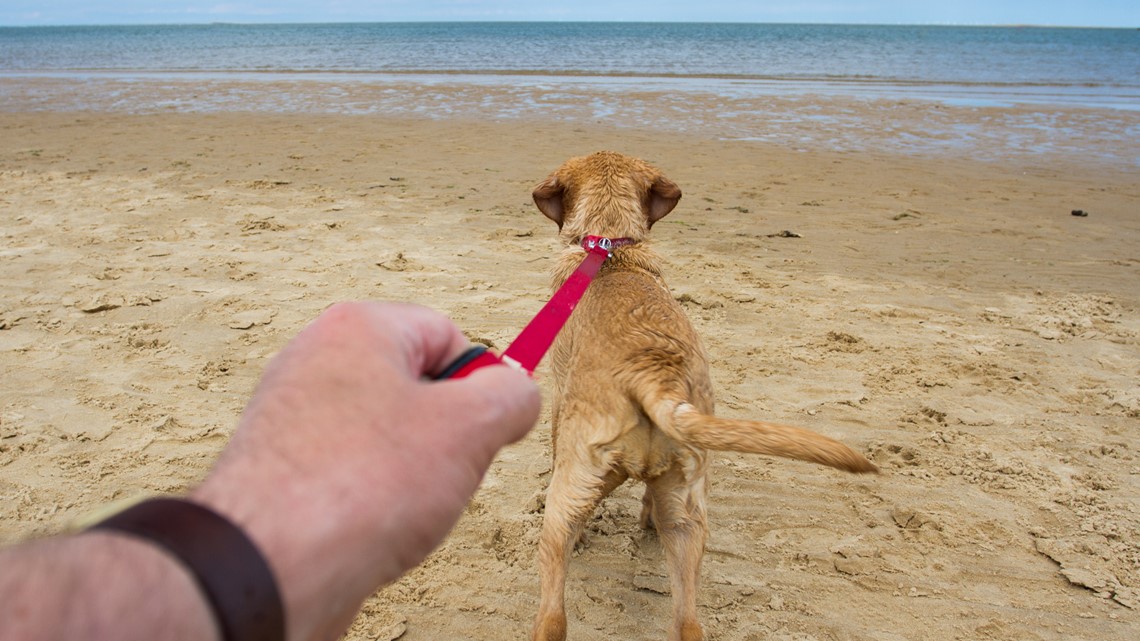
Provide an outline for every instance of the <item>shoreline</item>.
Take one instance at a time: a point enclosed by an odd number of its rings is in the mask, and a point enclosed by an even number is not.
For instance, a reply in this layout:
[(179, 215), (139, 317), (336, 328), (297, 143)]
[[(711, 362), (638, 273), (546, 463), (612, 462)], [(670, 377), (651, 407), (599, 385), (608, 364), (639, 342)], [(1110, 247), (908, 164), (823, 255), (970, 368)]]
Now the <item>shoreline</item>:
[(984, 81), (974, 82), (931, 81), (862, 77), (801, 77), (753, 75), (613, 72), (492, 69), (479, 71), (418, 69), (396, 70), (217, 70), (183, 69), (143, 70), (70, 69), (46, 71), (0, 71), (0, 81), (107, 82), (177, 82), (246, 83), (254, 86), (269, 83), (314, 83), (334, 86), (340, 83), (382, 86), (466, 86), (499, 89), (571, 88), (584, 94), (635, 91), (675, 92), (732, 99), (822, 99), (857, 101), (892, 100), (925, 102), (944, 107), (987, 107), (1098, 110), (1113, 112), (1140, 112), (1140, 95), (1137, 88), (1111, 84), (1028, 82), (1009, 83)]
[(756, 95), (728, 87), (719, 92), (696, 89), (684, 91), (622, 79), (609, 86), (586, 83), (547, 82), (537, 77), (524, 82), (465, 82), (444, 75), (421, 83), (401, 77), (383, 82), (311, 78), (289, 81), (274, 77), (257, 80), (195, 80), (179, 77), (125, 79), (101, 76), (85, 79), (0, 77), (0, 112), (43, 111), (84, 111), (118, 113), (190, 113), (341, 114), (404, 118), (455, 119), (527, 122), (557, 121), (572, 126), (601, 124), (626, 129), (688, 134), (705, 138), (767, 142), (809, 151), (886, 151), (918, 156), (969, 157), (981, 160), (1030, 162), (1054, 157), (1106, 167), (1140, 168), (1140, 110), (1103, 109), (1053, 105), (992, 104), (988, 98), (963, 104), (910, 96), (855, 97), (815, 93)]

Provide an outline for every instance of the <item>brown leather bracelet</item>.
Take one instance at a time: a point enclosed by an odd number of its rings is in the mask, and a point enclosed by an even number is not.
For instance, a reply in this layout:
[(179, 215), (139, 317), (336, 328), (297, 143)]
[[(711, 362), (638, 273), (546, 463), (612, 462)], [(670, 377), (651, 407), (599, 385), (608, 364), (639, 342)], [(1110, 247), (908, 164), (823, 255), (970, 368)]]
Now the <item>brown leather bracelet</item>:
[(285, 641), (284, 609), (275, 578), (267, 562), (256, 546), (238, 526), (208, 508), (183, 499), (157, 498), (142, 502), (92, 526), (90, 530), (120, 532), (146, 540), (167, 551), (189, 569), (205, 596), (215, 616), (223, 641)]

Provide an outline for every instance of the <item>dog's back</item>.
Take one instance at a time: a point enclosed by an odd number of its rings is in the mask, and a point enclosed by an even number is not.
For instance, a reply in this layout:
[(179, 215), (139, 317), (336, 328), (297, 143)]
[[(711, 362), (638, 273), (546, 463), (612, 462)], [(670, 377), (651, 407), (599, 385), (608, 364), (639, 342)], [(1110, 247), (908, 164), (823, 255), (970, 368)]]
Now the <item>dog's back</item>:
[(624, 472), (637, 480), (650, 477), (674, 461), (677, 444), (670, 441), (676, 437), (658, 429), (651, 410), (642, 403), (663, 393), (671, 397), (683, 398), (706, 413), (712, 413), (714, 402), (706, 361), (700, 340), (680, 305), (672, 298), (661, 279), (652, 250), (642, 245), (617, 249), (588, 290), (556, 342), (551, 355), (555, 410), (560, 416), (590, 414), (588, 441), (593, 445), (606, 444), (606, 449), (619, 457)]

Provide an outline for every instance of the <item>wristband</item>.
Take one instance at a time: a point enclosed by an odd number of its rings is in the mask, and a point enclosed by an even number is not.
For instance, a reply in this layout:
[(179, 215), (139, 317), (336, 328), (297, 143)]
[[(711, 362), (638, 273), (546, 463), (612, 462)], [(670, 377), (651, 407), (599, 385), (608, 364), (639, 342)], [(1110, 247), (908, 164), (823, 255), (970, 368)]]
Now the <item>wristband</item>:
[(89, 531), (108, 531), (119, 532), (151, 542), (172, 555), (188, 569), (203, 593), (215, 617), (223, 641), (285, 641), (284, 607), (272, 570), (256, 546), (240, 528), (212, 510), (187, 500), (171, 498), (156, 498), (139, 503), (92, 526)]

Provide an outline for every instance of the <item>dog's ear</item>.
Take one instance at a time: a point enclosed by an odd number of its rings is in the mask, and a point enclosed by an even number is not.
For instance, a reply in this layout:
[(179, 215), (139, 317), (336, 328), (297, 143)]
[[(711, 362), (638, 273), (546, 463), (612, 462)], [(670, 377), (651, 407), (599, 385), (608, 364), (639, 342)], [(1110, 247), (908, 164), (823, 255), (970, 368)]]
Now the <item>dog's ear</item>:
[(659, 176), (654, 181), (649, 192), (648, 219), (650, 227), (673, 210), (679, 201), (682, 194), (678, 185), (663, 176)]
[(561, 230), (563, 219), (563, 196), (565, 189), (556, 176), (552, 175), (535, 187), (532, 194), (535, 204), (542, 213), (556, 223)]

